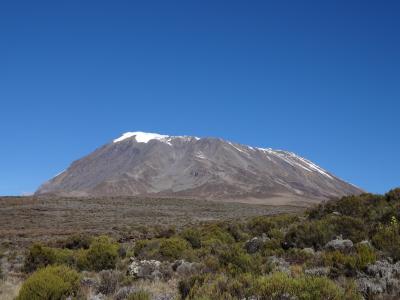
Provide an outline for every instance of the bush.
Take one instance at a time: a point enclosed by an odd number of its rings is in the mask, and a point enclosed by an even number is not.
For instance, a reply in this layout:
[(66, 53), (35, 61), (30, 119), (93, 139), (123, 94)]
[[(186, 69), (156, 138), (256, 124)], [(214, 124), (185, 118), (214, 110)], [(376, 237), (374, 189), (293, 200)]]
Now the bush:
[(337, 251), (324, 252), (322, 256), (323, 261), (326, 267), (327, 266), (332, 267), (336, 269), (340, 273), (351, 273), (348, 275), (353, 275), (355, 270), (357, 269), (357, 266), (356, 257), (352, 255), (344, 254), (343, 252), (336, 250)]
[(35, 244), (30, 247), (30, 248), (26, 257), (25, 256), (24, 268), (26, 272), (32, 272), (39, 268), (41, 268), (51, 264), (54, 264), (56, 259), (54, 251), (50, 248), (44, 246), (40, 244)]
[(356, 256), (356, 263), (357, 269), (361, 270), (365, 269), (368, 265), (372, 264), (377, 260), (377, 256), (374, 250), (370, 246), (363, 244), (361, 245), (357, 245), (356, 248), (357, 253)]
[(198, 230), (194, 229), (187, 229), (181, 233), (182, 238), (183, 238), (190, 243), (193, 249), (196, 249), (201, 248), (201, 234)]
[(136, 241), (135, 245), (134, 246), (134, 255), (140, 258), (145, 258), (149, 259), (150, 258), (155, 258), (156, 255), (158, 251), (160, 242), (158, 238), (153, 240), (142, 240)]
[(49, 266), (39, 270), (32, 274), (23, 284), (16, 300), (53, 300), (64, 299), (70, 296), (76, 296), (78, 292), (80, 278), (78, 273), (66, 266)]
[(349, 286), (344, 289), (341, 288), (332, 281), (325, 277), (308, 276), (300, 275), (294, 279), (286, 274), (277, 272), (267, 276), (256, 276), (249, 274), (242, 274), (236, 277), (231, 278), (221, 274), (215, 275), (209, 275), (202, 280), (191, 280), (187, 279), (185, 284), (179, 283), (182, 299), (244, 299), (252, 297), (259, 299), (288, 299), (293, 298), (301, 300), (322, 299), (340, 300), (343, 299), (362, 299), (353, 286)]
[(77, 249), (88, 249), (90, 246), (92, 239), (89, 237), (85, 235), (73, 235), (69, 237), (66, 240), (62, 242), (62, 247), (64, 248), (76, 250)]
[[(263, 299), (275, 299), (289, 295), (298, 299), (344, 299), (344, 294), (341, 288), (337, 286), (334, 282), (324, 277), (306, 276), (301, 276), (297, 278), (292, 278), (283, 273), (274, 273), (274, 274), (264, 277), (258, 279), (253, 289), (253, 293)], [(362, 299), (359, 296), (358, 299)]]
[(387, 193), (386, 194), (385, 196), (388, 201), (400, 201), (400, 188), (396, 188), (396, 189), (391, 190)]
[(205, 226), (202, 231), (202, 244), (206, 246), (210, 246), (216, 243), (221, 244), (231, 244), (235, 242), (235, 240), (233, 236), (224, 228), (222, 224), (212, 224)]
[(325, 265), (336, 268), (337, 270), (346, 272), (349, 275), (354, 275), (357, 270), (361, 271), (366, 268), (366, 266), (375, 262), (377, 257), (375, 251), (367, 245), (357, 245), (355, 252), (349, 254), (345, 254), (339, 251), (332, 251), (323, 253), (322, 257)]
[(106, 269), (113, 269), (117, 261), (119, 245), (111, 240), (111, 239), (105, 236), (101, 236), (94, 239), (87, 251), (86, 257), (88, 266), (88, 268), (92, 270), (99, 271)]
[(128, 296), (127, 300), (150, 300), (151, 298), (151, 296), (149, 292), (141, 290), (133, 293)]
[(331, 216), (326, 219), (334, 231), (335, 235), (342, 235), (343, 238), (352, 240), (354, 242), (359, 242), (368, 238), (368, 234), (367, 229), (365, 223), (362, 219), (357, 217), (343, 216)]
[(392, 219), (389, 225), (381, 225), (379, 226), (376, 234), (374, 235), (372, 240), (375, 247), (385, 252), (389, 256), (396, 260), (400, 260), (400, 226), (396, 218), (392, 216)]
[(316, 249), (320, 249), (329, 241), (335, 236), (335, 232), (334, 227), (331, 223), (324, 220), (318, 220), (316, 221), (304, 221), (303, 223), (297, 224), (291, 227), (285, 237), (285, 240), (289, 243), (293, 243), (299, 248), (312, 247)]
[(255, 262), (256, 258), (246, 253), (244, 249), (238, 245), (230, 245), (224, 247), (219, 250), (218, 257), (219, 261), (222, 268), (231, 274), (237, 274), (249, 272), (259, 273), (260, 264)]
[(34, 244), (29, 250), (28, 254), (25, 259), (25, 263), (24, 268), (26, 272), (32, 272), (40, 268), (44, 267), (48, 265), (57, 264), (62, 264), (67, 265), (75, 268), (77, 264), (76, 259), (76, 254), (73, 250), (67, 249), (61, 249), (44, 246), (40, 244)]
[(247, 224), (247, 226), (253, 236), (260, 235), (263, 233), (270, 235), (272, 229), (283, 229), (299, 221), (298, 217), (294, 215), (290, 215), (286, 214), (287, 215), (271, 216), (261, 216), (252, 218)]
[(190, 244), (185, 240), (180, 238), (171, 238), (162, 240), (160, 244), (159, 252), (162, 256), (163, 258), (168, 260), (169, 259), (173, 260), (178, 259), (183, 257), (184, 252), (190, 248)]

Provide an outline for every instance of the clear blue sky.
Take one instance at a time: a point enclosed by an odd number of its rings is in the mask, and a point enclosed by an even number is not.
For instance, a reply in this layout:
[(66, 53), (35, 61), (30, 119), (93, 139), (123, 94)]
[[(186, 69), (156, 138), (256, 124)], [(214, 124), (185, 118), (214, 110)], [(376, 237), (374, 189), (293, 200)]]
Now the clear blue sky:
[(33, 192), (39, 184), (66, 168), (70, 163), (126, 131), (145, 131), (176, 135), (217, 136), (244, 144), (290, 150), (306, 157), (342, 178), (372, 192), (383, 192), (400, 184), (400, 1), (185, 1), (16, 1), (0, 1), (0, 195)]

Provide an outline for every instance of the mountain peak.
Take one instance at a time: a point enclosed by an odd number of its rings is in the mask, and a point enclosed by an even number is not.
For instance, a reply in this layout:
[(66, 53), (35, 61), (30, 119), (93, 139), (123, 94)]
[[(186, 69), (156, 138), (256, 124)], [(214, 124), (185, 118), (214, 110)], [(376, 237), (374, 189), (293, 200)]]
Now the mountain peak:
[(112, 141), (115, 143), (122, 141), (129, 138), (135, 137), (136, 141), (140, 143), (147, 143), (151, 140), (156, 139), (156, 140), (160, 140), (170, 137), (167, 135), (163, 135), (156, 133), (151, 133), (138, 131), (136, 132), (127, 132), (123, 133), (120, 137)]
[(230, 142), (217, 138), (199, 138), (191, 136), (174, 136), (136, 131), (126, 133), (83, 158), (76, 161), (65, 171), (44, 184), (38, 189), (37, 194), (49, 193), (74, 196), (140, 196), (209, 199), (217, 200), (252, 201), (259, 203), (297, 203), (307, 201), (319, 201), (343, 195), (358, 194), (363, 191), (347, 183), (310, 161), (291, 152), (266, 148), (257, 148)]

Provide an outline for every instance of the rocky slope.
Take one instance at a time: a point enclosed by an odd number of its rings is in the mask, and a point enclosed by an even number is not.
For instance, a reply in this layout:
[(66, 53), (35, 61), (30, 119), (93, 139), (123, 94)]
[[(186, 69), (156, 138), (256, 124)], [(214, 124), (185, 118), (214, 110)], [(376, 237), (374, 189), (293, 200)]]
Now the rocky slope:
[(362, 192), (359, 188), (347, 183), (308, 160), (288, 151), (250, 147), (215, 138), (201, 138), (186, 136), (170, 136), (139, 132), (129, 132), (96, 150), (92, 153), (72, 163), (68, 169), (42, 185), (37, 191), (36, 195), (51, 194), (74, 196), (142, 196), (172, 197), (240, 201), (275, 204), (303, 203), (305, 199), (315, 201), (350, 194), (358, 194)]

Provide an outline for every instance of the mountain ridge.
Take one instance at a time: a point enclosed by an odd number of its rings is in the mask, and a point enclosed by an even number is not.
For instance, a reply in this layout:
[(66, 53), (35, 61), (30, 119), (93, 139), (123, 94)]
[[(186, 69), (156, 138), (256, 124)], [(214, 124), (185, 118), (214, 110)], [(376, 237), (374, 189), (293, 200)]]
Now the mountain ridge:
[(35, 195), (56, 194), (67, 196), (145, 196), (191, 198), (214, 200), (261, 202), (269, 203), (273, 200), (279, 204), (278, 199), (288, 199), (290, 203), (307, 199), (311, 201), (320, 201), (339, 196), (363, 193), (361, 189), (342, 180), (309, 160), (288, 151), (253, 147), (231, 142), (218, 138), (202, 138), (191, 136), (173, 136), (141, 132), (127, 132), (84, 157), (73, 162), (70, 167), (39, 187)]

